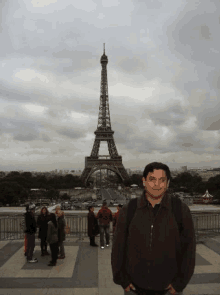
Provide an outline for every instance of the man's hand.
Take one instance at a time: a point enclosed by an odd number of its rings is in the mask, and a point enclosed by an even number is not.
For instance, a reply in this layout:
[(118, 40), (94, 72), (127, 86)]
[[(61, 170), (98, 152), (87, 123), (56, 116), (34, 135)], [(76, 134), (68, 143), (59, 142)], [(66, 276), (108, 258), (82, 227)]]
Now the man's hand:
[(125, 290), (127, 292), (131, 291), (130, 290), (130, 289), (135, 290), (136, 290), (134, 286), (132, 285), (134, 284), (130, 284)]
[(167, 289), (169, 289), (169, 293), (175, 295), (176, 293), (176, 291), (171, 284), (170, 284)]

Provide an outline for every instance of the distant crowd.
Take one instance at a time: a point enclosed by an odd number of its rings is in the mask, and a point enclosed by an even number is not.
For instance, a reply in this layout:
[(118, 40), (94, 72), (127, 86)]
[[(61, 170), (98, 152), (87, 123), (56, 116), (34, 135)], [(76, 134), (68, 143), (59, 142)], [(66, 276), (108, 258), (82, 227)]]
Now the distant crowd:
[(104, 236), (105, 234), (106, 246), (107, 247), (109, 247), (110, 237), (110, 222), (113, 222), (113, 234), (114, 234), (119, 215), (120, 209), (123, 207), (120, 203), (117, 207), (117, 212), (113, 215), (112, 211), (107, 207), (107, 202), (103, 201), (102, 207), (98, 212), (96, 216), (94, 213), (94, 208), (93, 206), (89, 206), (88, 211), (89, 209), (88, 218), (88, 235), (90, 238), (90, 245), (93, 246), (98, 246), (95, 242), (95, 238), (99, 233), (100, 235), (100, 245), (101, 249), (104, 249), (105, 245), (104, 244)]

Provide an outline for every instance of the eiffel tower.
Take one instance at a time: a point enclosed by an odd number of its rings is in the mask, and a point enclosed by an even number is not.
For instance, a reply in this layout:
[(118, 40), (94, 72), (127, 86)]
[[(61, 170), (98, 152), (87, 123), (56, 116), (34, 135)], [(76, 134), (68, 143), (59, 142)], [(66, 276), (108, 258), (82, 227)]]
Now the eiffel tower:
[[(107, 69), (108, 58), (105, 54), (105, 43), (104, 45), (104, 52), (101, 57), (100, 62), (102, 67), (101, 76), (101, 84), (99, 112), (97, 129), (94, 133), (95, 135), (95, 139), (93, 147), (91, 153), (90, 157), (85, 157), (85, 167), (83, 171), (81, 176), (81, 180), (86, 184), (89, 178), (95, 171), (103, 169), (108, 169), (116, 173), (120, 177), (122, 181), (130, 178), (129, 177), (122, 163), (122, 157), (118, 155), (117, 149), (115, 143), (113, 136), (114, 132), (111, 128), (110, 116), (108, 94)], [(100, 141), (107, 141), (108, 147), (109, 155), (101, 156), (99, 155)]]

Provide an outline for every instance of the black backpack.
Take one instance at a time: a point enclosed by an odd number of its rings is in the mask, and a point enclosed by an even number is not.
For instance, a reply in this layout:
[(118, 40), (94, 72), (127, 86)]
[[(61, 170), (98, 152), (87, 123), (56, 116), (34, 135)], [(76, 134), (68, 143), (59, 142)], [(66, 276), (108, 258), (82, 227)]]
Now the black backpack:
[[(173, 211), (176, 221), (178, 225), (180, 235), (181, 237), (182, 229), (183, 231), (181, 208), (181, 201), (178, 197), (172, 196), (171, 197), (172, 211)], [(130, 224), (130, 223), (134, 216), (137, 206), (137, 198), (135, 198), (129, 201), (128, 208), (127, 221), (126, 219), (127, 225), (127, 232)]]

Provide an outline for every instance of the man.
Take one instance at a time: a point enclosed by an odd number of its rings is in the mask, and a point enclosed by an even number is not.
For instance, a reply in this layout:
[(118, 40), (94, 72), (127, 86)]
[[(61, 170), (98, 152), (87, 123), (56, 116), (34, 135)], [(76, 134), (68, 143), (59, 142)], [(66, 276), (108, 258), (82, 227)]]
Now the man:
[(145, 167), (142, 180), (145, 189), (142, 196), (137, 198), (137, 207), (127, 232), (126, 222), (128, 203), (121, 209), (117, 226), (114, 237), (111, 258), (113, 277), (113, 281), (123, 287), (125, 293), (133, 289), (139, 294), (183, 294), (182, 291), (189, 282), (194, 272), (195, 264), (196, 242), (194, 227), (192, 216), (188, 207), (185, 203), (181, 202), (181, 211), (183, 230), (181, 237), (184, 241), (184, 247), (180, 240), (179, 229), (174, 214), (171, 209), (171, 195), (167, 191), (170, 179), (170, 171), (168, 166), (162, 163), (155, 162), (149, 164)]
[(99, 211), (96, 217), (99, 221), (100, 237), (100, 243), (101, 249), (104, 249), (104, 234), (105, 232), (106, 244), (107, 248), (109, 246), (110, 238), (110, 223), (113, 219), (111, 210), (107, 208), (107, 202), (105, 201), (103, 201), (103, 205), (101, 209)]
[(114, 234), (118, 219), (120, 210), (121, 210), (122, 206), (120, 203), (117, 207), (117, 211), (114, 215), (113, 222), (113, 234)]
[(35, 258), (33, 258), (33, 253), (35, 246), (35, 234), (37, 230), (37, 226), (34, 214), (35, 212), (35, 205), (33, 204), (34, 205), (29, 205), (28, 209), (27, 207), (27, 211), (25, 214), (25, 224), (26, 228), (25, 230), (27, 242), (26, 254), (28, 263), (35, 263), (39, 261)]

